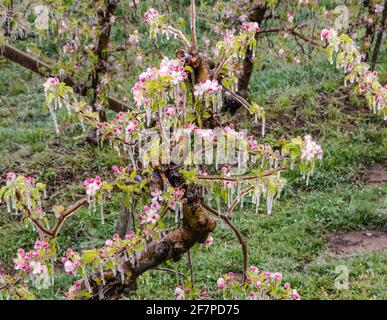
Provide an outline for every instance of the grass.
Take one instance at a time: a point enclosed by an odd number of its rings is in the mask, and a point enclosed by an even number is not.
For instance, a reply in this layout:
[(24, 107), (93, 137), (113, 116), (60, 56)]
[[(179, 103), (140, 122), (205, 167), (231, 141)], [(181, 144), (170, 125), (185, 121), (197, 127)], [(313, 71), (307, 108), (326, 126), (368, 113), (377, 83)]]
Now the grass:
[[(376, 162), (387, 164), (387, 135), (383, 120), (368, 111), (363, 100), (351, 95), (347, 89), (339, 88), (340, 76), (322, 59), (318, 57), (305, 65), (286, 64), (267, 66), (265, 61), (256, 68), (249, 93), (266, 108), (269, 128), (266, 141), (274, 141), (281, 137), (297, 136), (309, 132), (323, 145), (325, 152), (323, 161), (307, 187), (297, 172), (287, 175), (289, 182), (281, 199), (275, 203), (272, 217), (262, 211), (256, 216), (255, 209), (246, 204), (243, 210), (237, 210), (233, 220), (248, 240), (250, 262), (263, 270), (280, 271), (304, 299), (386, 299), (386, 275), (387, 252), (366, 253), (350, 257), (335, 254), (328, 249), (327, 236), (330, 232), (368, 228), (385, 230), (387, 225), (387, 186), (367, 186), (366, 167)], [(2, 63), (0, 70), (0, 174), (12, 170), (19, 173), (34, 175), (50, 185), (50, 194), (55, 196), (47, 204), (68, 203), (81, 197), (83, 190), (79, 185), (85, 178), (109, 169), (119, 161), (107, 147), (99, 149), (85, 144), (85, 134), (63, 114), (61, 123), (64, 133), (57, 137), (53, 132), (53, 126), (47, 111), (42, 107), (44, 98), (40, 78), (14, 65)], [(240, 272), (242, 265), (241, 249), (232, 232), (220, 222), (214, 233), (214, 244), (208, 248), (201, 246), (194, 249), (192, 254), (196, 285), (210, 291), (217, 298), (214, 285), (218, 276), (229, 271)], [(98, 216), (89, 214), (84, 208), (68, 220), (57, 241), (62, 250), (70, 246), (81, 249), (99, 245), (115, 231), (120, 199), (115, 197), (106, 209), (106, 225), (101, 225)], [(9, 220), (4, 208), (0, 206), (0, 260), (10, 267), (17, 248), (31, 247), (37, 235), (18, 221)], [(172, 299), (176, 281), (175, 276), (161, 271), (150, 271), (139, 280), (137, 292), (128, 298), (147, 299)], [(56, 288), (36, 292), (39, 299), (62, 298), (63, 291), (72, 283), (73, 278), (63, 274), (58, 277)], [(338, 266), (346, 266), (349, 271), (349, 290), (337, 290), (334, 283), (338, 275), (335, 271)], [(190, 274), (186, 257), (177, 263), (166, 262), (166, 266)], [(241, 115), (241, 125), (251, 128), (251, 123)]]

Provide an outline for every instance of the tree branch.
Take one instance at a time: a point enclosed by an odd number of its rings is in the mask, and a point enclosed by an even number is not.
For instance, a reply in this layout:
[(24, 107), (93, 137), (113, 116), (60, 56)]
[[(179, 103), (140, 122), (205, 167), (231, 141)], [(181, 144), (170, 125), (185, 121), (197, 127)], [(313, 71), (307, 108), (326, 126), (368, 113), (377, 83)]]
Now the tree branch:
[[(35, 58), (30, 56), (22, 51), (6, 43), (0, 50), (0, 54), (1, 54), (8, 59), (42, 76), (47, 77), (52, 75), (52, 67), (48, 64)], [(116, 112), (125, 111), (132, 109), (131, 107), (123, 103), (112, 97), (108, 97), (109, 107), (112, 110)], [(81, 90), (79, 86), (78, 87), (68, 75), (63, 81), (67, 85), (73, 88), (76, 93), (83, 95), (85, 94), (84, 90)]]

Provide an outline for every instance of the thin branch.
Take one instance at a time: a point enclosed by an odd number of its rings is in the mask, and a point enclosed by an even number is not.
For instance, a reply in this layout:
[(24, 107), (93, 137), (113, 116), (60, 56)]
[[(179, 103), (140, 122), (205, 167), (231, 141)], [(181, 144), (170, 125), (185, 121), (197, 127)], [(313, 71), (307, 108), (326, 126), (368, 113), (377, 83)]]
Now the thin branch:
[(178, 271), (168, 268), (165, 268), (157, 267), (152, 269), (154, 270), (166, 272), (172, 273), (182, 277), (185, 279), (188, 277), (182, 272)]
[(51, 238), (52, 238), (56, 237), (66, 219), (76, 212), (77, 210), (87, 204), (88, 202), (86, 198), (83, 198), (72, 205), (62, 212), (55, 225), (51, 230)]
[(194, 276), (192, 260), (190, 252), (190, 250), (188, 250), (187, 253), (188, 262), (190, 270), (190, 277), (191, 283), (191, 287), (194, 288)]
[(228, 209), (227, 215), (230, 216), (233, 211), (238, 203), (240, 202), (241, 198), (249, 193), (253, 190), (255, 186), (253, 185), (241, 191), (231, 204)]
[(191, 7), (190, 5), (191, 11), (191, 30), (192, 46), (194, 50), (197, 50), (197, 44), (196, 25), (196, 7), (195, 0), (191, 0)]
[(224, 86), (222, 87), (229, 93), (239, 102), (249, 111), (250, 111), (250, 105), (247, 101), (247, 100), (233, 91)]
[[(4, 57), (44, 77), (52, 75), (52, 69), (50, 65), (40, 60), (35, 58), (16, 48), (8, 44), (4, 44), (0, 52)], [(118, 112), (123, 111), (127, 111), (133, 109), (132, 107), (119, 101), (115, 98), (111, 97), (108, 97), (108, 107), (112, 110)], [(73, 88), (75, 92), (79, 93), (81, 95), (85, 95), (85, 90), (81, 90), (79, 86), (78, 87), (68, 75), (63, 81), (65, 83), (69, 86)]]
[(177, 36), (183, 44), (185, 48), (187, 51), (191, 51), (191, 45), (190, 43), (185, 36), (182, 31), (179, 30), (170, 26), (169, 26), (165, 29), (168, 31), (177, 35)]
[(274, 174), (284, 170), (286, 168), (282, 167), (279, 167), (279, 168), (271, 170), (266, 172), (262, 175), (261, 176), (257, 175), (251, 176), (229, 177), (217, 175), (199, 176), (197, 176), (197, 179), (202, 180), (226, 181), (234, 182), (238, 182), (248, 180), (252, 180), (257, 179), (263, 177), (270, 176)]
[(223, 214), (218, 212), (203, 202), (200, 202), (200, 203), (204, 209), (211, 213), (220, 218), (232, 229), (241, 245), (242, 249), (243, 257), (243, 282), (245, 282), (246, 278), (246, 274), (248, 267), (248, 257), (247, 244), (245, 239), (241, 233), (238, 229), (232, 222), (229, 217)]

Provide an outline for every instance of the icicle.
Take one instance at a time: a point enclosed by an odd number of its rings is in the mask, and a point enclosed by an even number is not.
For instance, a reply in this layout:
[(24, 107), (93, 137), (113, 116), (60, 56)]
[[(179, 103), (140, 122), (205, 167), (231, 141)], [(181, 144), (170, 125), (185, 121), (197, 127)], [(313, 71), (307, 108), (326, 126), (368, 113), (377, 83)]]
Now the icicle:
[(220, 92), (217, 93), (218, 108), (218, 112), (220, 112), (222, 108), (222, 99), (223, 101), (222, 97), (222, 93)]
[(266, 124), (265, 117), (262, 117), (262, 129), (261, 134), (263, 138), (265, 135), (265, 126)]
[(293, 170), (294, 170), (295, 164), (295, 159), (291, 159), (290, 162), (290, 169)]
[(121, 282), (123, 285), (125, 281), (125, 274), (123, 269), (123, 265), (122, 261), (120, 261), (117, 267), (118, 270), (120, 274)]
[(10, 199), (8, 196), (6, 199), (7, 212), (10, 213), (11, 213), (11, 206)]
[(220, 197), (217, 197), (216, 199), (217, 209), (218, 213), (221, 213), (221, 204)]
[(55, 261), (55, 257), (51, 257), (51, 286), (54, 286), (55, 282), (55, 264), (54, 266)]
[(82, 131), (85, 132), (86, 130), (83, 120), (80, 120), (80, 124), (82, 128)]
[(92, 294), (92, 288), (91, 286), (87, 275), (84, 276), (84, 281), (86, 288), (90, 294), (91, 292)]
[(255, 196), (256, 212), (256, 214), (258, 214), (259, 208), (260, 203), (261, 193), (260, 189), (259, 189)]
[(49, 104), (48, 108), (54, 124), (56, 134), (59, 134), (59, 128), (57, 120), (56, 114), (52, 106), (50, 105)]
[(180, 215), (178, 211), (178, 207), (176, 204), (175, 209), (175, 224), (178, 224)]
[(269, 190), (268, 189), (267, 196), (267, 214), (270, 215), (271, 215), (272, 212), (273, 198), (272, 192)]
[(26, 196), (26, 200), (28, 209), (31, 209), (32, 205), (31, 204), (31, 197), (30, 192), (26, 190), (25, 194)]
[(101, 222), (102, 226), (105, 222), (104, 215), (104, 206), (103, 195), (102, 195), (99, 201), (100, 210)]
[(16, 195), (12, 195), (12, 209), (16, 210), (17, 200), (15, 196)]
[(132, 160), (133, 168), (136, 169), (137, 169), (136, 162), (134, 159), (134, 155), (133, 157), (134, 151), (134, 147), (132, 146), (130, 146), (128, 150), (129, 150), (129, 157), (131, 162)]
[(102, 300), (104, 299), (103, 285), (99, 285), (98, 290), (99, 299)]
[(151, 126), (150, 125), (151, 119), (152, 114), (151, 116), (151, 110), (152, 109), (148, 108), (146, 110), (146, 119), (147, 127)]

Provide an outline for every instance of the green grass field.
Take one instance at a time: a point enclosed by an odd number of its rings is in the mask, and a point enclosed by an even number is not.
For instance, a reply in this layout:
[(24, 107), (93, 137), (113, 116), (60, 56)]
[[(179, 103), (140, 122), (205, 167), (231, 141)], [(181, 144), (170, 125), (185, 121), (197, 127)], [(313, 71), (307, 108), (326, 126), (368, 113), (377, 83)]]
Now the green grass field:
[[(387, 133), (383, 119), (369, 112), (363, 100), (351, 94), (350, 88), (342, 88), (340, 76), (324, 59), (317, 58), (305, 65), (286, 64), (256, 69), (249, 92), (268, 112), (268, 140), (311, 133), (325, 149), (323, 161), (307, 187), (297, 171), (288, 176), (289, 182), (280, 200), (275, 203), (272, 217), (261, 211), (257, 216), (254, 209), (248, 205), (234, 214), (234, 221), (248, 241), (250, 262), (263, 270), (278, 271), (298, 290), (303, 299), (387, 299), (387, 252), (362, 253), (354, 256), (341, 255), (330, 250), (327, 241), (328, 234), (339, 231), (370, 229), (387, 231), (387, 185), (368, 186), (367, 168), (374, 163), (387, 164)], [(9, 171), (36, 176), (50, 186), (49, 206), (58, 203), (67, 204), (82, 197), (83, 189), (80, 183), (86, 178), (97, 174), (120, 161), (107, 147), (98, 149), (85, 143), (85, 133), (63, 113), (60, 136), (55, 136), (51, 119), (44, 106), (42, 79), (19, 67), (0, 60), (0, 174)], [(240, 246), (233, 233), (220, 222), (213, 235), (214, 243), (210, 248), (198, 247), (192, 253), (196, 285), (214, 293), (217, 276), (229, 271), (241, 272), (242, 260)], [(114, 198), (107, 208), (107, 224), (101, 225), (98, 215), (90, 215), (87, 209), (81, 210), (68, 220), (59, 237), (59, 245), (62, 250), (70, 246), (81, 249), (100, 244), (115, 231), (120, 199)], [(34, 231), (8, 216), (4, 207), (0, 207), (0, 265), (12, 270), (12, 260), (18, 247), (31, 247), (36, 237)], [(172, 274), (153, 270), (142, 277), (135, 295), (128, 298), (145, 299), (173, 299), (176, 277)], [(38, 298), (60, 298), (74, 279), (66, 275), (60, 275), (55, 289), (36, 292)], [(345, 265), (349, 271), (349, 289), (338, 290), (335, 286), (336, 267)], [(189, 274), (188, 259), (184, 257), (180, 262), (167, 265)], [(241, 125), (249, 127), (249, 120), (241, 114)]]

